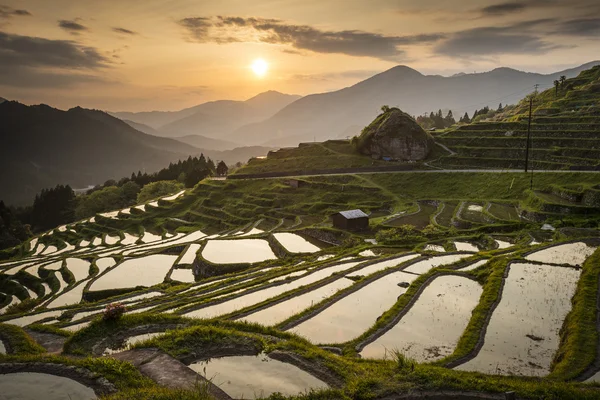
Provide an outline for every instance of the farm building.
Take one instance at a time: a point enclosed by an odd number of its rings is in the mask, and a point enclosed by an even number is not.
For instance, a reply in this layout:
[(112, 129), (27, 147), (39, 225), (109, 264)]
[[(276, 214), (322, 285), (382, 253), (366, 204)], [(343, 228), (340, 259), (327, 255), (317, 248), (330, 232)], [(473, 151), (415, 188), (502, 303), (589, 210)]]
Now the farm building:
[(369, 225), (369, 216), (361, 210), (358, 209), (354, 210), (341, 211), (336, 213), (331, 216), (334, 227), (340, 229), (355, 231), (359, 231), (368, 229)]

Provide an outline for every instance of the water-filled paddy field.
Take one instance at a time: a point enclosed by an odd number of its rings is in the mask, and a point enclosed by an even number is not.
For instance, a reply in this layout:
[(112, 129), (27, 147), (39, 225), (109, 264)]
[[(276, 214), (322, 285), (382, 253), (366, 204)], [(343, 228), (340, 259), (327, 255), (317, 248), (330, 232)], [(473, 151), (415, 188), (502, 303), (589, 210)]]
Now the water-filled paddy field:
[[(543, 377), (551, 374), (568, 314), (573, 310), (573, 299), (598, 243), (587, 240), (530, 241), (516, 235), (502, 233), (467, 235), (446, 238), (422, 236), (416, 244), (381, 245), (370, 232), (358, 240), (320, 246), (321, 239), (311, 238), (304, 230), (286, 229), (302, 221), (286, 224), (249, 222), (217, 232), (190, 227), (176, 231), (150, 226), (126, 232), (96, 230), (76, 241), (66, 235), (77, 234), (87, 222), (53, 231), (48, 239), (38, 238), (20, 257), (0, 263), (0, 323), (35, 330), (34, 323), (73, 332), (93, 332), (108, 303), (125, 304), (125, 318), (158, 318), (159, 313), (174, 319), (159, 332), (150, 323), (127, 327), (136, 331), (113, 347), (106, 345), (100, 351), (112, 356), (138, 350), (148, 338), (154, 341), (203, 323), (251, 323), (275, 330), (258, 336), (271, 346), (274, 332), (302, 336), (304, 345), (326, 346), (350, 359), (389, 360), (400, 354), (421, 363), (437, 362), (441, 367), (458, 352), (462, 357), (452, 366), (455, 370), (481, 372), (487, 374)], [(270, 357), (265, 353), (251, 355), (232, 346), (226, 353), (199, 360), (187, 355), (185, 364), (200, 376), (205, 376), (232, 398), (251, 398), (279, 392), (289, 396), (332, 386), (309, 369)], [(449, 212), (439, 203), (421, 202), (417, 213), (397, 218), (399, 226), (416, 219), (423, 227), (433, 225), (430, 216), (441, 211), (436, 222), (452, 225), (454, 218), (481, 225), (492, 219), (512, 220), (512, 205), (480, 202), (447, 202)], [(73, 398), (97, 398), (92, 389), (76, 382), (54, 380), (57, 386), (46, 388), (45, 377), (12, 375), (15, 390), (31, 381), (50, 393), (74, 392)], [(149, 214), (187, 197), (182, 194), (125, 214), (129, 219), (140, 213)], [(463, 337), (470, 328), (477, 344), (467, 348)], [(123, 212), (104, 217), (114, 223), (123, 218)], [(588, 371), (589, 382), (598, 380), (599, 371)], [(180, 342), (183, 350), (198, 338)], [(495, 295), (499, 298), (495, 303), (486, 299)], [(2, 343), (0, 353), (11, 350)], [(140, 326), (153, 328), (145, 332)]]

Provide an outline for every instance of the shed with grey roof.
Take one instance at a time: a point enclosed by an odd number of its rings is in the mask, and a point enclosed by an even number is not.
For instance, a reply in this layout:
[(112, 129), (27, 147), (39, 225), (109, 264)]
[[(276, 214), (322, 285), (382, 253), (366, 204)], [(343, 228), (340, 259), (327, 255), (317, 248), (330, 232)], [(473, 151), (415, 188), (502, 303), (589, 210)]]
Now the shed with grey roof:
[(336, 213), (331, 216), (333, 224), (335, 228), (353, 231), (358, 231), (367, 230), (369, 227), (369, 216), (361, 210), (357, 209), (353, 210), (341, 211)]

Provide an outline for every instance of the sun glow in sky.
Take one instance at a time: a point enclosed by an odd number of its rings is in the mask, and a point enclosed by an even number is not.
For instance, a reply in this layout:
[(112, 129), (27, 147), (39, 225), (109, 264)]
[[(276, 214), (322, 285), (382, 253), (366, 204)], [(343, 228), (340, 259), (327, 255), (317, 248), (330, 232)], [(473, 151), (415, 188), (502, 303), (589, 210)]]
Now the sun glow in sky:
[(251, 66), (251, 68), (255, 75), (259, 77), (263, 77), (265, 76), (267, 72), (269, 67), (268, 63), (264, 60), (259, 58), (254, 60)]
[(267, 90), (303, 95), (342, 89), (398, 65), (407, 65), (422, 73), (447, 76), (462, 72), (467, 73), (488, 71), (501, 66), (533, 72), (551, 73), (590, 62), (600, 51), (600, 6), (598, 0), (426, 0), (418, 3), (413, 0), (257, 0), (249, 1), (231, 0), (209, 1), (187, 0), (108, 0), (100, 1), (62, 0), (0, 0), (0, 97), (32, 104), (44, 103), (64, 109), (78, 106), (116, 111), (178, 110), (213, 100), (245, 100)]

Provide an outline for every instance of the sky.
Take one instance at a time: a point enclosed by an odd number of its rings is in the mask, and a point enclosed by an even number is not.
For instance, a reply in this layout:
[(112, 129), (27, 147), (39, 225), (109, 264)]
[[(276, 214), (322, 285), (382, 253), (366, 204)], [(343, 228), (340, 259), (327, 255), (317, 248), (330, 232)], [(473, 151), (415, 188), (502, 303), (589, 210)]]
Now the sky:
[[(266, 90), (303, 95), (331, 91), (346, 87), (397, 65), (406, 65), (425, 74), (450, 75), (461, 72), (483, 72), (502, 66), (533, 72), (548, 73), (579, 65), (600, 58), (600, 0), (517, 0), (513, 1), (459, 0), (200, 0), (0, 0), (0, 97), (32, 104), (44, 103), (64, 109), (76, 106), (114, 111), (176, 110), (217, 99), (244, 100)], [(269, 68), (262, 77), (253, 71), (252, 65), (257, 59), (263, 60)]]

